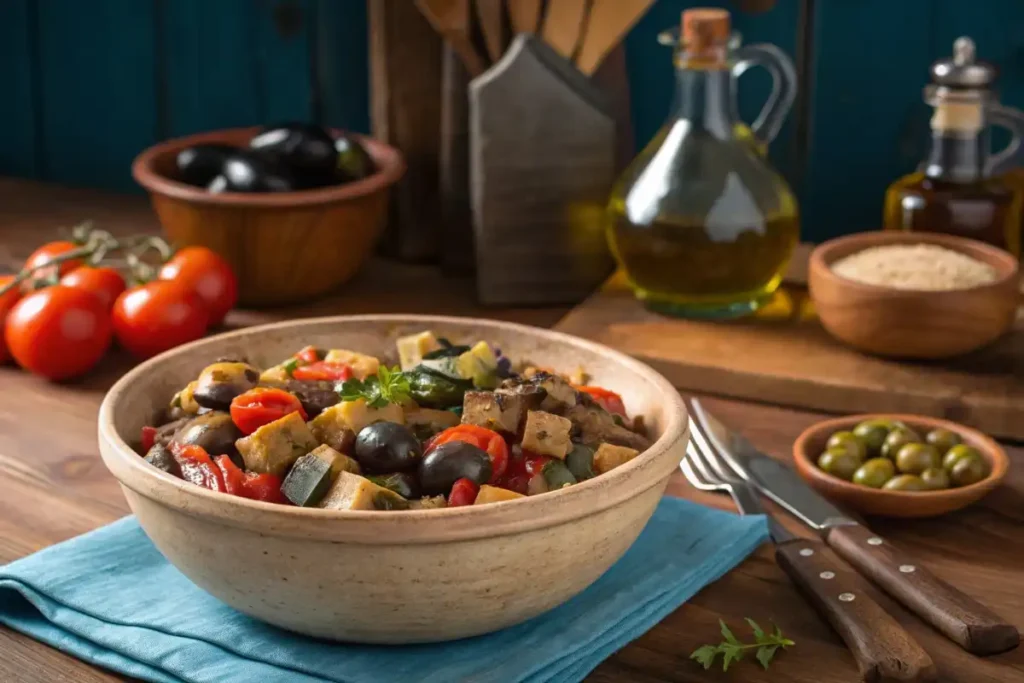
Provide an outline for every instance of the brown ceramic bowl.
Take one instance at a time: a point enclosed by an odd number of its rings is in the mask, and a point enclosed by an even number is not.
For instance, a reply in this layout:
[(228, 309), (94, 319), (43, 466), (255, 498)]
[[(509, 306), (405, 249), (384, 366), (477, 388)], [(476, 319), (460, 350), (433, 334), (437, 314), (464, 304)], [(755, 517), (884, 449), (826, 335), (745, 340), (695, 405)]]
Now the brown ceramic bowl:
[[(794, 443), (793, 454), (797, 471), (814, 488), (833, 501), (847, 508), (868, 515), (914, 518), (935, 516), (958, 510), (977, 501), (1000, 484), (1007, 472), (1009, 461), (1003, 449), (992, 439), (977, 430), (947, 420), (915, 415), (864, 414), (847, 416), (818, 422), (804, 431)], [(904, 492), (870, 488), (840, 479), (821, 470), (816, 464), (817, 457), (823, 452), (829, 436), (837, 431), (850, 430), (861, 421), (879, 418), (900, 420), (921, 434), (937, 428), (948, 429), (960, 435), (963, 442), (979, 450), (989, 465), (990, 473), (986, 479), (969, 486), (938, 491), (920, 492)]]
[(389, 189), (404, 173), (405, 165), (401, 152), (383, 143), (361, 136), (353, 136), (362, 144), (375, 163), (377, 172), (365, 179), (342, 185), (285, 193), (213, 193), (174, 179), (176, 155), (183, 149), (196, 144), (221, 143), (245, 147), (258, 128), (241, 128), (209, 132), (170, 140), (146, 149), (135, 159), (132, 169), (134, 179), (149, 191), (154, 208), (168, 237), (179, 246), (199, 245), (209, 247), (227, 259), (239, 278), (240, 304), (250, 306), (276, 305), (306, 300), (333, 290), (350, 279), (371, 253), (386, 219)]
[[(99, 414), (99, 440), (103, 461), (120, 482), (129, 505), (158, 549), (197, 585), (238, 610), (277, 626), (317, 637), (368, 643), (405, 643), (448, 640), (485, 633), (519, 623), (559, 605), (590, 585), (629, 548), (652, 514), (683, 455), (688, 438), (688, 420), (682, 400), (670, 383), (644, 364), (600, 345), (547, 330), (500, 322), (462, 318), (378, 315), (313, 319), (243, 329), (191, 343), (144, 362), (123, 377), (106, 395)], [(630, 414), (642, 414), (656, 443), (639, 457), (609, 473), (556, 492), (484, 506), (398, 512), (342, 511), (282, 506), (235, 497), (196, 487), (148, 465), (129, 445), (174, 393), (216, 357), (241, 355), (266, 368), (305, 345), (346, 348), (394, 359), (396, 337), (428, 329), (460, 341), (484, 339), (499, 346), (510, 358), (558, 368), (584, 368), (597, 384), (621, 392)]]
[[(809, 289), (818, 315), (825, 329), (836, 338), (859, 350), (880, 356), (914, 359), (936, 359), (961, 355), (989, 344), (1006, 332), (1013, 322), (1019, 299), (1019, 275), (1017, 259), (1007, 252), (981, 242), (942, 234), (884, 231), (855, 234), (828, 241), (818, 246), (811, 254), (809, 268)], [(968, 289), (947, 291), (904, 290), (861, 283), (837, 275), (830, 267), (837, 260), (870, 247), (893, 244), (920, 244), (933, 244), (966, 254), (995, 268), (998, 278), (992, 283)]]

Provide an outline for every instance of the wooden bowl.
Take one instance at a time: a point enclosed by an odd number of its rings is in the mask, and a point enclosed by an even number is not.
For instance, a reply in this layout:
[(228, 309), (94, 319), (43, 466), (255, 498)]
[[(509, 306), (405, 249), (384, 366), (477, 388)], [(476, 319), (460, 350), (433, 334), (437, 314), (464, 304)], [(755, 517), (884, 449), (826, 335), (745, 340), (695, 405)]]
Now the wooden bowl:
[(355, 136), (376, 164), (377, 172), (365, 179), (343, 185), (285, 193), (214, 193), (173, 179), (177, 153), (195, 144), (220, 143), (244, 147), (259, 128), (242, 128), (209, 132), (170, 140), (146, 149), (133, 161), (133, 178), (150, 192), (152, 204), (168, 237), (179, 246), (198, 245), (209, 247), (228, 260), (239, 279), (239, 303), (249, 306), (278, 305), (306, 300), (333, 290), (351, 278), (373, 250), (386, 218), (389, 188), (404, 174), (405, 164), (400, 151), (367, 137)]
[[(99, 442), (104, 463), (117, 478), (139, 523), (163, 555), (198, 586), (238, 610), (282, 628), (328, 639), (369, 643), (404, 643), (442, 641), (485, 633), (519, 623), (559, 605), (589, 586), (629, 548), (649, 519), (684, 454), (689, 422), (680, 396), (670, 383), (644, 364), (598, 344), (546, 330), (500, 322), (463, 318), (376, 315), (314, 319), (247, 328), (194, 342), (146, 361), (125, 375), (106, 395), (99, 414)], [(643, 415), (656, 443), (632, 461), (604, 475), (552, 493), (484, 506), (397, 512), (343, 511), (280, 506), (222, 494), (192, 485), (150, 466), (128, 445), (177, 390), (219, 356), (244, 356), (265, 368), (306, 345), (347, 348), (393, 359), (395, 338), (429, 328), (456, 341), (488, 339), (510, 357), (557, 368), (585, 368), (598, 384), (620, 392), (630, 413)]]
[[(881, 356), (912, 359), (939, 359), (963, 354), (987, 345), (1005, 333), (1013, 323), (1019, 299), (1019, 273), (1017, 259), (1007, 252), (981, 242), (942, 234), (885, 231), (855, 234), (824, 242), (811, 253), (809, 267), (809, 290), (821, 323), (831, 335), (857, 349)], [(945, 291), (904, 290), (861, 283), (837, 275), (830, 266), (837, 260), (870, 247), (893, 244), (920, 244), (932, 244), (960, 252), (992, 266), (997, 272), (997, 281), (968, 289)]]
[[(798, 437), (792, 449), (797, 471), (810, 485), (828, 498), (846, 508), (870, 515), (910, 518), (930, 517), (958, 510), (974, 503), (1000, 484), (1008, 470), (1009, 462), (1004, 450), (991, 438), (976, 430), (951, 421), (916, 415), (863, 414), (847, 416), (818, 422), (807, 429)], [(950, 430), (960, 435), (964, 443), (974, 447), (982, 454), (990, 468), (990, 474), (986, 479), (968, 486), (938, 491), (920, 492), (903, 492), (869, 488), (840, 479), (821, 470), (816, 464), (817, 457), (824, 451), (828, 437), (836, 431), (850, 430), (862, 420), (883, 418), (902, 421), (922, 435), (931, 430), (941, 428)]]

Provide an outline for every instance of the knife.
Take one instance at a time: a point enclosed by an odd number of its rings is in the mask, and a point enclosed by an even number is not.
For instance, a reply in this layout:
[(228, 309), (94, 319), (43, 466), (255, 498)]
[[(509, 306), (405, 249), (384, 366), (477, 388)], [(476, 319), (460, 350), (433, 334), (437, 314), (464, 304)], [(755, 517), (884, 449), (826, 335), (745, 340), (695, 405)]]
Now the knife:
[(910, 556), (841, 511), (804, 483), (790, 468), (761, 452), (743, 436), (728, 429), (708, 412), (697, 399), (691, 399), (692, 416), (715, 447), (739, 475), (750, 480), (766, 495), (820, 533), (827, 544), (862, 574), (874, 582), (887, 593), (967, 651), (977, 655), (995, 654), (1015, 648), (1021, 641), (1017, 629), (977, 601), (937, 577)]

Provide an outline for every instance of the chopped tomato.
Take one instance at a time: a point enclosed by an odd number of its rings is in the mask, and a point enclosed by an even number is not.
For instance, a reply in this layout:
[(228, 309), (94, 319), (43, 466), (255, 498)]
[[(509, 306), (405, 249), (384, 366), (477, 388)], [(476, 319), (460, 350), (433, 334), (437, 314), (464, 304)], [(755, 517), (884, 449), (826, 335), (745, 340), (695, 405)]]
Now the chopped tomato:
[(320, 359), (320, 355), (318, 349), (313, 346), (306, 346), (294, 355), (294, 357), (308, 364), (312, 364), (318, 362)]
[(230, 406), (230, 414), (233, 422), (245, 436), (251, 434), (264, 425), (271, 423), (295, 411), (306, 421), (308, 417), (297, 397), (290, 393), (281, 389), (264, 387), (258, 387), (240, 394), (233, 399)]
[(183, 479), (196, 485), (216, 491), (225, 492), (226, 488), (222, 472), (215, 464), (208, 453), (201, 446), (189, 445), (176, 450), (174, 456), (180, 467)]
[(600, 387), (592, 386), (576, 386), (576, 390), (586, 393), (600, 406), (610, 413), (621, 415), (623, 417), (627, 417), (623, 401), (621, 396), (615, 392)]
[(143, 426), (141, 430), (141, 445), (143, 452), (148, 452), (154, 444), (157, 433), (157, 429), (152, 426)]
[(222, 455), (215, 458), (216, 463), (222, 474), (224, 480), (226, 492), (232, 495), (267, 502), (287, 504), (289, 502), (280, 491), (282, 481), (280, 477), (271, 474), (248, 472), (241, 469), (226, 455)]
[(533, 453), (528, 451), (524, 453), (524, 470), (529, 477), (541, 473), (545, 465), (553, 459), (552, 457)]
[(454, 441), (461, 441), (475, 446), (487, 452), (490, 456), (492, 468), (492, 476), (489, 483), (494, 484), (500, 480), (508, 467), (509, 457), (509, 449), (504, 439), (496, 432), (480, 426), (468, 424), (462, 424), (446, 429), (433, 438), (424, 449), (424, 455), (441, 445)]
[(467, 478), (459, 478), (453, 485), (448, 498), (448, 507), (466, 506), (474, 503), (480, 487), (474, 482)]
[(326, 361), (317, 361), (306, 365), (297, 367), (291, 374), (294, 379), (306, 381), (342, 381), (352, 378), (352, 368), (346, 364)]

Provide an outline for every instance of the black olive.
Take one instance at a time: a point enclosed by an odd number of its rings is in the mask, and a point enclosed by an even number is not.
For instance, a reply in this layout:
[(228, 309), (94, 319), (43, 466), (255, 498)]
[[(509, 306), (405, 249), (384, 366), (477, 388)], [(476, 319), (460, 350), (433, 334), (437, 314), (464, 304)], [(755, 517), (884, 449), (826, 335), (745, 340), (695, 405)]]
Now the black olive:
[(259, 380), (259, 373), (251, 366), (245, 363), (215, 363), (202, 370), (193, 391), (193, 398), (201, 407), (213, 410), (228, 410), (233, 399), (237, 396), (255, 387)]
[(334, 141), (327, 131), (317, 125), (302, 123), (285, 123), (266, 128), (250, 140), (249, 147), (260, 155), (286, 168), (307, 187), (329, 184), (333, 177), (337, 164), (338, 154), (335, 149)]
[(295, 395), (300, 401), (307, 415), (311, 419), (330, 407), (340, 402), (340, 394), (336, 391), (334, 381), (319, 381), (289, 380), (284, 382), (272, 384)]
[(155, 467), (175, 476), (181, 477), (181, 473), (180, 466), (170, 451), (165, 447), (159, 444), (155, 444), (149, 450), (144, 459)]
[(422, 456), (422, 447), (415, 435), (406, 426), (393, 422), (377, 422), (365, 427), (357, 434), (354, 447), (354, 457), (366, 473), (389, 473), (410, 470), (417, 466)]
[(179, 152), (176, 158), (176, 164), (179, 180), (192, 185), (203, 187), (207, 186), (221, 173), (225, 160), (233, 153), (237, 152), (237, 148), (223, 144), (201, 144), (186, 148)]
[(412, 499), (420, 497), (419, 488), (419, 484), (416, 478), (413, 474), (405, 472), (398, 472), (394, 473), (376, 476), (370, 475), (368, 478), (373, 482), (398, 494), (407, 499)]
[(213, 178), (207, 186), (207, 191), (213, 194), (219, 194), (228, 191), (228, 181), (224, 175), (218, 175)]
[(178, 430), (171, 443), (182, 446), (189, 445), (199, 445), (212, 456), (219, 455), (228, 455), (232, 460), (241, 462), (241, 458), (235, 446), (235, 441), (243, 436), (227, 412), (214, 411), (195, 417)]
[[(240, 151), (226, 158), (223, 167), (222, 174), (225, 179), (223, 192), (287, 192), (296, 190), (300, 187), (288, 170), (271, 161), (251, 153)], [(211, 184), (216, 186), (210, 190), (215, 192), (219, 190), (219, 180), (215, 179)]]
[(347, 181), (359, 180), (372, 174), (375, 170), (372, 159), (359, 142), (354, 139), (343, 134), (334, 140), (334, 145), (337, 155), (337, 165), (338, 173)]
[(455, 441), (441, 445), (424, 457), (419, 466), (418, 474), (423, 495), (447, 495), (456, 481), (461, 478), (467, 478), (479, 485), (487, 483), (492, 476), (492, 467), (489, 455), (481, 449), (465, 442)]

